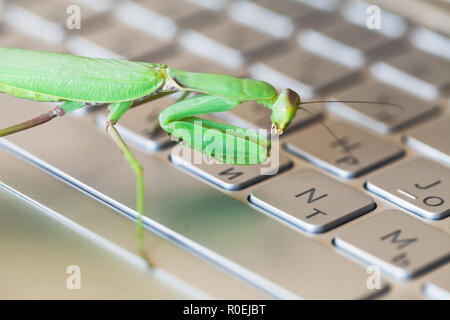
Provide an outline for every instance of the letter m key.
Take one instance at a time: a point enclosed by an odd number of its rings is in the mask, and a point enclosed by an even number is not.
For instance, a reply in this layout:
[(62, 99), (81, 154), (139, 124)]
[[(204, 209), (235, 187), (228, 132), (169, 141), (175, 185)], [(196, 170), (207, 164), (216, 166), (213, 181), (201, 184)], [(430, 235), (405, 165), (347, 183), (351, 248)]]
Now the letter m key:
[(399, 239), (400, 233), (401, 235), (401, 230), (399, 229), (395, 231), (384, 236), (379, 239), (381, 240), (385, 240), (391, 238), (391, 243), (394, 244), (398, 244), (398, 249), (401, 249), (419, 240), (416, 238), (403, 239)]

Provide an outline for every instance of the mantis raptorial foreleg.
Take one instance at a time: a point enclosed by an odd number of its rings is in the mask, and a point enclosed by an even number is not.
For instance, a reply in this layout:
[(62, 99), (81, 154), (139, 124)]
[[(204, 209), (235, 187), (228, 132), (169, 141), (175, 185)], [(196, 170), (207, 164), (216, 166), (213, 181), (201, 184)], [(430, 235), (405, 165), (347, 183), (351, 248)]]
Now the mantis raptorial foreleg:
[(8, 135), (28, 129), (33, 127), (38, 126), (47, 122), (58, 116), (62, 116), (77, 109), (82, 108), (85, 104), (84, 102), (74, 101), (64, 101), (61, 105), (54, 108), (50, 111), (46, 113), (36, 117), (24, 122), (11, 126), (0, 130), (0, 137)]
[[(241, 101), (236, 100), (213, 95), (203, 94), (180, 101), (163, 110), (160, 114), (159, 119), (160, 124), (163, 129), (191, 145), (196, 150), (205, 153), (212, 158), (219, 159), (222, 163), (245, 164), (251, 164), (252, 160), (259, 163), (261, 160), (266, 158), (270, 146), (265, 136), (256, 133), (252, 131), (230, 125), (220, 123), (195, 117), (197, 115), (227, 111), (232, 109), (241, 103)], [(215, 130), (222, 140), (220, 144), (223, 148), (221, 150), (213, 149), (207, 150), (204, 140), (200, 145), (195, 145), (193, 136), (196, 130), (200, 131), (202, 137), (207, 135), (207, 130)], [(239, 154), (238, 148), (226, 148), (231, 144), (236, 145), (245, 145), (245, 155)]]

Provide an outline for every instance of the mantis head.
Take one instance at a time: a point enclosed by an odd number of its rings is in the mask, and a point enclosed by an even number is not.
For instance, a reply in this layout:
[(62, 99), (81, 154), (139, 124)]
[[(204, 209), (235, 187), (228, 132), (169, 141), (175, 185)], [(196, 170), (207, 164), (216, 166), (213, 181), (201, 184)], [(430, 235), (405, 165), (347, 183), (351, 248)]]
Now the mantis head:
[(275, 102), (272, 107), (272, 113), (271, 118), (272, 124), (271, 131), (272, 135), (281, 135), (286, 128), (288, 127), (292, 120), (295, 116), (298, 108), (300, 104), (300, 98), (298, 94), (294, 91), (290, 89), (284, 89), (278, 96)]

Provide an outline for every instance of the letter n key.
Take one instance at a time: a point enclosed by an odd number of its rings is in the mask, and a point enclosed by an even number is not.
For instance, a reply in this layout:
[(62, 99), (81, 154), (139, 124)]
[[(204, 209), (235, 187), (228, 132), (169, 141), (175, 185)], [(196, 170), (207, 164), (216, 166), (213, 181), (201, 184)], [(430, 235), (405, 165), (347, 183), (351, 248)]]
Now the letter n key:
[(255, 189), (250, 196), (250, 202), (275, 216), (280, 219), (306, 231), (314, 233), (324, 232), (347, 221), (367, 212), (373, 208), (374, 204), (371, 198), (360, 192), (314, 170), (304, 170), (291, 173), (278, 178), (267, 184)]

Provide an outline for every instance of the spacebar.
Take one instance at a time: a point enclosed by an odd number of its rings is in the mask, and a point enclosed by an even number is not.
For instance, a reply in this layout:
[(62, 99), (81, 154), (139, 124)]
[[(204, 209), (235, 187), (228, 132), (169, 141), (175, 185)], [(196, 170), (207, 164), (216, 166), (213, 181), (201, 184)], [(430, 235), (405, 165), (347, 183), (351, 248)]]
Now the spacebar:
[[(173, 167), (169, 163), (136, 151), (136, 155), (144, 167), (146, 186), (146, 225), (163, 236), (273, 297), (280, 298), (325, 298), (354, 299), (370, 297), (375, 293), (366, 287), (367, 275), (364, 269), (295, 231), (187, 175)], [(8, 137), (8, 143), (0, 139), (0, 145), (13, 150), (47, 170), (52, 171), (68, 182), (74, 184), (131, 216), (135, 215), (134, 207), (135, 203), (135, 177), (123, 159), (120, 153), (103, 132), (78, 119), (65, 117), (40, 128)], [(18, 179), (21, 173), (10, 168), (1, 171), (0, 179), (7, 184), (12, 184), (20, 192), (38, 194), (40, 189), (46, 190), (45, 186), (39, 186), (40, 181), (35, 181), (32, 186)], [(78, 214), (89, 216), (89, 211)], [(61, 204), (65, 201), (61, 193)], [(27, 152), (18, 150), (15, 145)], [(75, 202), (67, 205), (77, 206)]]

